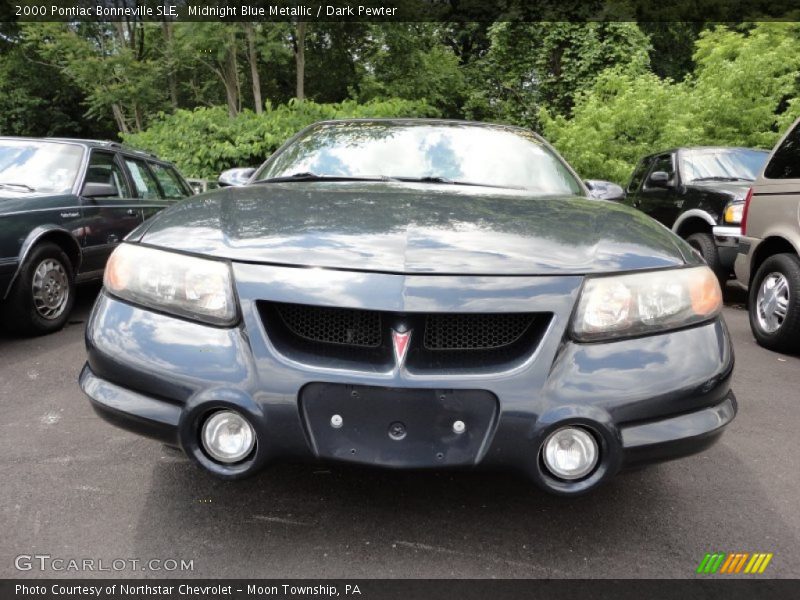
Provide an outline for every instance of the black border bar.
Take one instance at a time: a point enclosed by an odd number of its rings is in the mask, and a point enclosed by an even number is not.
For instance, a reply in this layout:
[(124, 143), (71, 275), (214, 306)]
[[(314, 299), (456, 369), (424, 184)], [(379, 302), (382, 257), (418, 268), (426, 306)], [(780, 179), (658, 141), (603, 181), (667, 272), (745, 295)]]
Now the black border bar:
[(203, 600), (207, 598), (239, 600), (351, 598), (362, 600), (401, 600), (430, 599), (486, 600), (524, 599), (572, 600), (681, 599), (693, 598), (735, 600), (755, 600), (766, 598), (773, 600), (794, 599), (800, 597), (800, 580), (738, 579), (717, 577), (688, 580), (630, 580), (620, 579), (580, 580), (486, 580), (462, 579), (404, 580), (400, 579), (326, 580), (315, 579), (277, 580), (142, 579), (138, 580), (88, 579), (52, 579), (0, 580), (0, 596), (3, 600), (36, 598), (42, 600), (85, 600), (89, 598), (104, 600)]
[(732, 22), (771, 20), (800, 20), (800, 0), (472, 0), (148, 0), (4, 0), (0, 4), (0, 21), (52, 21), (75, 22), (102, 21), (301, 21), (422, 22), (567, 21)]

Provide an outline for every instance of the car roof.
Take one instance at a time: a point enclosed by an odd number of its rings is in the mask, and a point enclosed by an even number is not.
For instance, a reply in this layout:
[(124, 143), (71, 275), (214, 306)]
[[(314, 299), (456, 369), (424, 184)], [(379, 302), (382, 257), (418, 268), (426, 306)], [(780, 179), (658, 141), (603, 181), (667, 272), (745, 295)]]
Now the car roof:
[(172, 164), (167, 161), (159, 158), (154, 154), (126, 146), (118, 142), (107, 140), (87, 139), (63, 137), (40, 137), (18, 136), (0, 136), (0, 140), (16, 140), (60, 143), (80, 145), (90, 149), (97, 148), (119, 151), (151, 160), (167, 164)]

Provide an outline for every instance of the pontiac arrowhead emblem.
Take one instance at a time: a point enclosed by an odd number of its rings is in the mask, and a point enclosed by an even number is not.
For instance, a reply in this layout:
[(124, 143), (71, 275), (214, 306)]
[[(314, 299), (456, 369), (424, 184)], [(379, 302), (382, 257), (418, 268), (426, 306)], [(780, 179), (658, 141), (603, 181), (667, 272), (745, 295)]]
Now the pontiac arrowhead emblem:
[(409, 346), (411, 335), (411, 330), (400, 332), (392, 329), (392, 338), (395, 358), (398, 366), (403, 366)]

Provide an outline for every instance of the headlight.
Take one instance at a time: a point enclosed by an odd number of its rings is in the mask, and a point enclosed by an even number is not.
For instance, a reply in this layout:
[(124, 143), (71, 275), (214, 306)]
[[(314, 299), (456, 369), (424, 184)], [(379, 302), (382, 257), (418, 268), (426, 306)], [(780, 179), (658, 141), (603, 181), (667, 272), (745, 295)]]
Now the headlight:
[(224, 262), (193, 257), (132, 244), (122, 243), (112, 254), (105, 269), (104, 284), (108, 291), (119, 298), (192, 319), (203, 321), (216, 325), (232, 325), (236, 319), (236, 308), (229, 265)]
[(588, 277), (585, 283), (573, 322), (573, 335), (579, 341), (592, 341), (640, 335), (674, 329), (709, 320), (720, 313), (722, 302), (722, 296), (719, 284), (713, 272), (706, 266), (688, 268), (670, 269), (656, 271), (615, 276)]
[(738, 203), (732, 204), (727, 207), (724, 213), (724, 222), (732, 224), (737, 224), (741, 223), (743, 212), (744, 205), (743, 201)]

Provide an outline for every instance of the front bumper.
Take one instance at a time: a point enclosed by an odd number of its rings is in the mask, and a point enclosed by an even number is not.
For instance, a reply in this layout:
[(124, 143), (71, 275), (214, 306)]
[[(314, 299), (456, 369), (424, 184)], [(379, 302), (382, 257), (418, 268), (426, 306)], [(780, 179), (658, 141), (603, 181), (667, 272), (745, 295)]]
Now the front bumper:
[(741, 236), (741, 230), (740, 226), (715, 226), (713, 229), (713, 235), (718, 251), (721, 263), (725, 266), (732, 269), (735, 261)]
[[(238, 327), (225, 329), (201, 325), (133, 306), (101, 293), (86, 329), (88, 358), (79, 383), (102, 418), (122, 427), (181, 448), (209, 471), (227, 479), (248, 475), (277, 460), (336, 460), (395, 468), (487, 467), (516, 469), (530, 475), (540, 486), (555, 493), (576, 494), (595, 487), (626, 466), (696, 453), (713, 443), (736, 414), (736, 400), (729, 387), (734, 360), (728, 332), (722, 320), (666, 334), (606, 343), (576, 344), (564, 334), (582, 281), (580, 277), (506, 278), (496, 285), (482, 277), (408, 277), (327, 272), (328, 281), (311, 284), (292, 279), (308, 276), (300, 270), (235, 265), (235, 272), (243, 319)], [(357, 368), (333, 360), (326, 365), (312, 364), (302, 356), (287, 356), (271, 343), (253, 297), (320, 305), (335, 290), (347, 290), (351, 304), (361, 302), (379, 310), (450, 311), (466, 306), (478, 311), (550, 309), (553, 317), (532, 355), (508, 365), (464, 370), (425, 371), (406, 366)], [(567, 423), (589, 428), (600, 444), (601, 464), (586, 479), (569, 482), (554, 479), (542, 466), (538, 452), (547, 435)], [(253, 423), (258, 441), (254, 454), (237, 465), (222, 465), (209, 459), (199, 446), (199, 426), (210, 411), (228, 407), (238, 410)], [(394, 423), (403, 423), (408, 433), (395, 440), (389, 433)], [(334, 430), (329, 423), (333, 413), (343, 415), (345, 426)], [(466, 423), (466, 432), (457, 436), (451, 428), (456, 419)], [(373, 293), (359, 293), (361, 285)]]

